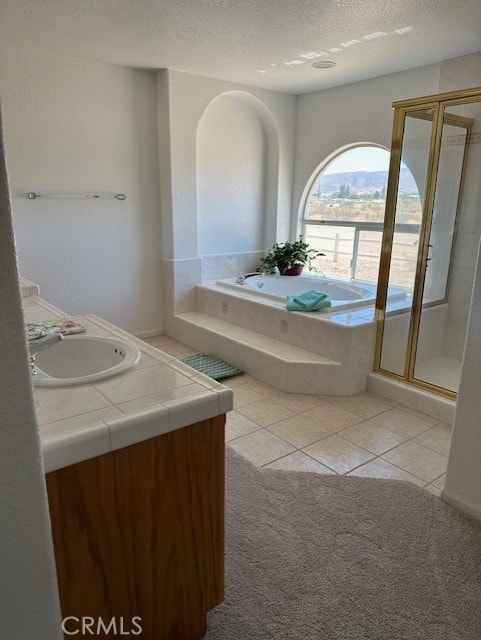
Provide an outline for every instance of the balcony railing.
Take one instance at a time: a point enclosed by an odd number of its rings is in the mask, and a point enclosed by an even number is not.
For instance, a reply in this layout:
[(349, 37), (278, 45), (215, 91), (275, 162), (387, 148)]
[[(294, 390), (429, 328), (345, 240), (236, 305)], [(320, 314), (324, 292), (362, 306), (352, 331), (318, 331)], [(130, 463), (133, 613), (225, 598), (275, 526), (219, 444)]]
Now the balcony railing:
[[(383, 222), (367, 222), (331, 220), (304, 219), (304, 235), (314, 237), (316, 241), (323, 240), (322, 244), (315, 247), (326, 254), (332, 254), (334, 263), (338, 261), (339, 256), (350, 256), (350, 279), (357, 279), (359, 260), (365, 258), (379, 260), (382, 240)], [(413, 241), (397, 240), (393, 241), (393, 247), (413, 247), (417, 245), (420, 229), (420, 224), (400, 223), (395, 225), (395, 232), (414, 235)], [(379, 245), (379, 251), (375, 253), (368, 253), (359, 251), (362, 231), (379, 233), (379, 239), (373, 238), (362, 238), (362, 244), (370, 243), (374, 245)], [(308, 232), (309, 226), (320, 227), (339, 227), (340, 231), (330, 236), (313, 234)], [(416, 259), (411, 257), (396, 256), (394, 250), (392, 259), (398, 263), (407, 265), (411, 264), (415, 267)], [(342, 228), (352, 228), (354, 233), (348, 236), (342, 235)], [(352, 242), (352, 249), (348, 252), (343, 245), (348, 242)], [(326, 246), (326, 242), (333, 243), (332, 249)]]

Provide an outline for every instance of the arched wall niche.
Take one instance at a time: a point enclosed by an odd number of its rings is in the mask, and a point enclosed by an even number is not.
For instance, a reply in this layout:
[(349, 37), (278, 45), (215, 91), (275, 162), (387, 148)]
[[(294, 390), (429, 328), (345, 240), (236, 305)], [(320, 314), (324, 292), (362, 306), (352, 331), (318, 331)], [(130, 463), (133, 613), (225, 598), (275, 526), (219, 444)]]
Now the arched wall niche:
[(277, 132), (270, 113), (260, 100), (245, 92), (233, 91), (224, 93), (213, 99), (204, 112), (198, 124), (196, 144), (198, 256), (261, 251), (274, 242), (276, 228), (279, 161), (279, 145)]

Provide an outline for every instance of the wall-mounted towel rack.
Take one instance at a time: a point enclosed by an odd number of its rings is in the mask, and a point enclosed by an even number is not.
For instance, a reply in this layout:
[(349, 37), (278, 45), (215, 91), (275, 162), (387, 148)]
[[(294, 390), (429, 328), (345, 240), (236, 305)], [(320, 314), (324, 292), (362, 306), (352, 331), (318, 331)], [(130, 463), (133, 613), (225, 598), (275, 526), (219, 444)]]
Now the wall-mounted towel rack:
[(64, 198), (85, 199), (110, 199), (125, 200), (127, 196), (124, 194), (84, 194), (80, 195), (58, 194), (54, 194), (31, 192), (27, 192), (27, 199), (34, 200), (40, 198), (59, 198), (66, 199)]

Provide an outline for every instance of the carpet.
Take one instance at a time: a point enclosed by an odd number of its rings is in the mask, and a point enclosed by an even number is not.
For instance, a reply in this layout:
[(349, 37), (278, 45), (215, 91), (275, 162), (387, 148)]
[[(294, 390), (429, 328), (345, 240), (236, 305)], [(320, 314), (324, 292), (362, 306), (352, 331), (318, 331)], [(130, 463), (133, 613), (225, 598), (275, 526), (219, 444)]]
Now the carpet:
[(243, 373), (242, 370), (227, 363), (222, 360), (207, 354), (196, 354), (180, 360), (184, 363), (198, 371), (216, 380), (218, 380)]
[(257, 469), (229, 448), (227, 455), (226, 552), (226, 601), (208, 614), (207, 640), (477, 640), (481, 637), (481, 525), (420, 488), (406, 482), (365, 478), (325, 476), (310, 473)]

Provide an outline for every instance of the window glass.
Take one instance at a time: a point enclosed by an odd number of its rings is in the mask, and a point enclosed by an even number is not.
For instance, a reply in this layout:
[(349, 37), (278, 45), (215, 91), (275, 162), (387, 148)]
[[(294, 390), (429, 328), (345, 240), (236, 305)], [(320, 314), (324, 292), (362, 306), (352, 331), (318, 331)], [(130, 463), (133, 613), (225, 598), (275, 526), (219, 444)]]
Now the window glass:
[[(302, 231), (307, 242), (327, 255), (318, 261), (318, 266), (325, 275), (343, 279), (377, 282), (385, 209), (385, 200), (389, 168), (389, 151), (378, 146), (364, 145), (351, 148), (341, 153), (321, 169), (314, 179), (305, 204)], [(396, 267), (402, 281), (404, 267), (409, 269), (411, 253), (417, 253), (416, 233), (410, 233), (418, 230), (422, 211), (416, 182), (407, 166), (402, 164), (400, 176), (399, 195), (404, 208), (402, 245), (401, 254), (406, 251), (406, 256), (401, 256)]]
[(384, 215), (384, 203), (389, 165), (389, 151), (372, 145), (352, 148), (338, 155), (327, 166), (323, 167), (315, 179), (306, 202), (305, 211), (306, 220), (320, 219), (333, 220), (383, 221)]

